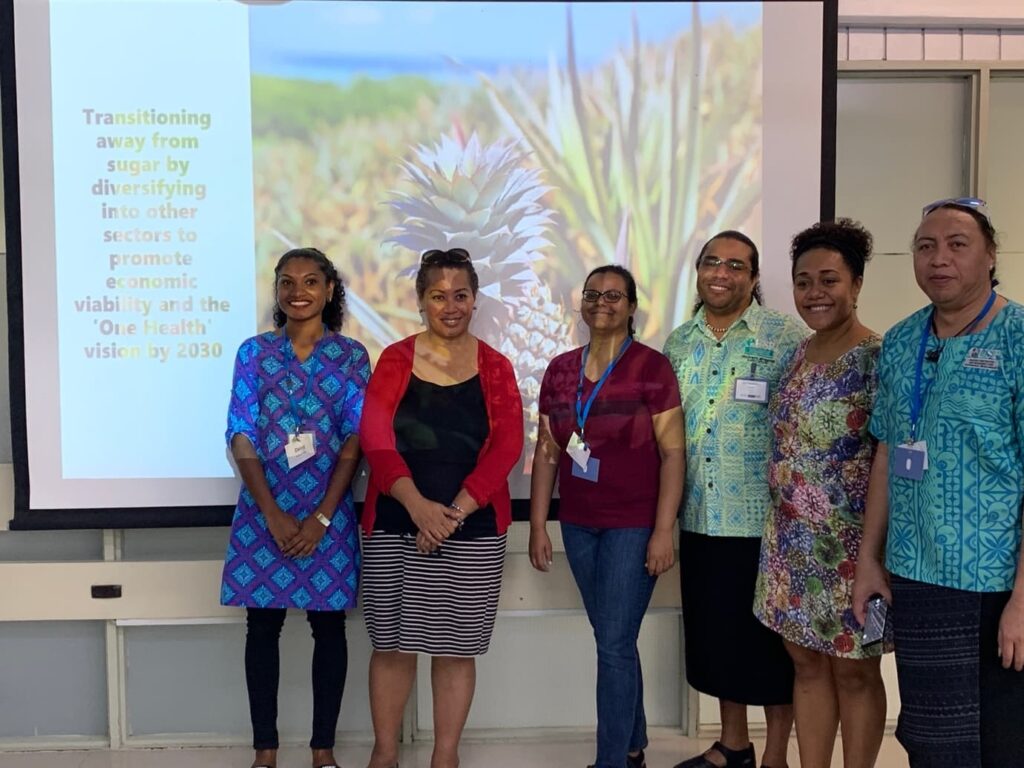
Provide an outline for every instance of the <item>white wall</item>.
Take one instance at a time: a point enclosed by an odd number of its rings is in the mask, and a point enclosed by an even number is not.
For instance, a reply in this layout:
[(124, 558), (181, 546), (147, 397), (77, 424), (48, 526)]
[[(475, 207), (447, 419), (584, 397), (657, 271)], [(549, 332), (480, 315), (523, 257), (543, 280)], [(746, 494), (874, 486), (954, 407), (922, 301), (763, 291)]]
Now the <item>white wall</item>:
[(996, 62), (1024, 61), (1024, 4), (1018, 0), (983, 0), (975, 2), (960, 0), (840, 0), (838, 54), (839, 61), (895, 61), (910, 62), (933, 61), (963, 61)]
[(838, 10), (840, 23), (857, 25), (880, 24), (924, 27), (940, 25), (996, 28), (1002, 26), (1024, 25), (1024, 8), (1018, 0), (839, 0)]

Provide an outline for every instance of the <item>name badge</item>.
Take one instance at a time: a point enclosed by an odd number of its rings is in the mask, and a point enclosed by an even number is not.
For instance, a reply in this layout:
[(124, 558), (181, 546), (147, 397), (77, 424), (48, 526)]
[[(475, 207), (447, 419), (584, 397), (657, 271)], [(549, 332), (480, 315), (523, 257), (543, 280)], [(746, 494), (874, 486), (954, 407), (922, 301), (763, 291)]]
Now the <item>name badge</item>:
[(584, 442), (578, 433), (575, 431), (569, 441), (566, 451), (574, 463), (574, 471), (577, 466), (585, 470), (591, 453), (590, 449)]
[(294, 468), (315, 455), (315, 434), (312, 432), (303, 432), (296, 434), (292, 434), (287, 443), (285, 449), (289, 469)]
[(998, 370), (1001, 368), (1000, 353), (1000, 349), (988, 349), (972, 347), (967, 353), (963, 362), (963, 368), (969, 368), (991, 370)]
[(749, 339), (745, 344), (743, 354), (745, 357), (766, 360), (774, 360), (774, 349), (765, 347), (757, 347), (753, 339)]
[(572, 466), (572, 476), (581, 479), (597, 483), (599, 476), (600, 460), (590, 455), (584, 466), (581, 467), (578, 463), (574, 462)]
[(767, 403), (769, 395), (769, 385), (767, 380), (751, 378), (739, 378), (735, 380), (734, 399), (738, 401), (758, 403)]
[(928, 468), (928, 460), (927, 447), (925, 441), (918, 441), (911, 444), (902, 444), (896, 447), (894, 454), (893, 470), (897, 477), (918, 481), (922, 480)]

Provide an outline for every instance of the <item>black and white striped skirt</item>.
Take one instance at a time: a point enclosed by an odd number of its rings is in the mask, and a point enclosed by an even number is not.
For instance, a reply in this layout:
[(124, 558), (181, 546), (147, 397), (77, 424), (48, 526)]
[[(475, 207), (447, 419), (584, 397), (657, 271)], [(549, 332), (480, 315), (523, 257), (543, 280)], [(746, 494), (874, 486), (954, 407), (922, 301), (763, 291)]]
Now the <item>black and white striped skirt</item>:
[(364, 618), (374, 650), (465, 657), (479, 656), (487, 652), (494, 626), (500, 592), (507, 535), (458, 541), (447, 540), (436, 553), (427, 555), (417, 552), (414, 536), (376, 531), (371, 536), (363, 536), (362, 601)]

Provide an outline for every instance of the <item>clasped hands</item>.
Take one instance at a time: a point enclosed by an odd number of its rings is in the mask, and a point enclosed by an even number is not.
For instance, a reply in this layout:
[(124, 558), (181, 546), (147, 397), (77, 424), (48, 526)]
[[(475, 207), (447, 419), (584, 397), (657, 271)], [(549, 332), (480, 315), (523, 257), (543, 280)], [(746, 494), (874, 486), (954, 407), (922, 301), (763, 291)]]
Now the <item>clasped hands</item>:
[(444, 541), (460, 528), (465, 516), (458, 511), (441, 503), (425, 499), (421, 499), (408, 507), (410, 517), (418, 529), (416, 544), (418, 551), (425, 554), (436, 551)]
[(295, 558), (307, 557), (313, 553), (319, 545), (326, 531), (325, 526), (316, 518), (316, 512), (321, 510), (314, 510), (314, 512), (301, 521), (282, 511), (267, 517), (268, 527), (278, 547), (285, 556)]

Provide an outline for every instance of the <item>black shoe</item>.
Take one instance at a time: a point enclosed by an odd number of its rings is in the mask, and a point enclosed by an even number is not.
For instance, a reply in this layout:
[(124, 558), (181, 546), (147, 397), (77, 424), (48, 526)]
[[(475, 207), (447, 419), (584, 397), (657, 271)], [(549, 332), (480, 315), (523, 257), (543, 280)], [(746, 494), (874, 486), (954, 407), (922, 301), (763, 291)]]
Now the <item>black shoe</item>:
[(721, 768), (706, 757), (707, 752), (716, 751), (726, 759), (725, 768), (756, 768), (757, 764), (753, 744), (742, 750), (732, 750), (723, 746), (720, 742), (716, 741), (705, 753), (679, 763), (673, 768)]
[(645, 756), (642, 748), (638, 754), (634, 756), (627, 754), (627, 768), (646, 768)]

